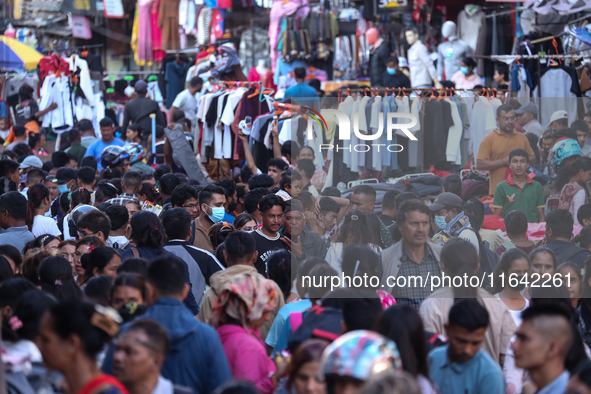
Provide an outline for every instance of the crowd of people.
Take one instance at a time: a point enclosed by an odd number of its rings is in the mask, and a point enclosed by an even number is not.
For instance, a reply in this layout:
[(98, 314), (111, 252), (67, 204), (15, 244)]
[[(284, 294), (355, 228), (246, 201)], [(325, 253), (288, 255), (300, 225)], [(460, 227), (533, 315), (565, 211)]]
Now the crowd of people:
[[(0, 295), (4, 380), (19, 393), (167, 394), (172, 393), (350, 394), (407, 393), (591, 393), (591, 190), (591, 146), (587, 141), (591, 114), (567, 127), (565, 113), (554, 114), (549, 129), (539, 131), (536, 105), (500, 105), (496, 111), (498, 128), (484, 138), (475, 159), (478, 170), (489, 171), (488, 197), (465, 199), (460, 175), (448, 174), (433, 201), (418, 195), (408, 183), (406, 191), (392, 189), (382, 195), (370, 184), (362, 184), (344, 193), (336, 187), (326, 187), (327, 173), (314, 164), (318, 151), (289, 141), (279, 147), (277, 122), (270, 123), (274, 156), (267, 162), (268, 173), (260, 172), (243, 132), (245, 162), (233, 178), (210, 178), (202, 165), (192, 174), (185, 159), (193, 155), (192, 117), (203, 81), (195, 77), (172, 105), (170, 125), (146, 97), (147, 83), (135, 83), (136, 98), (128, 103), (122, 128), (107, 117), (100, 121), (100, 139), (89, 120), (82, 120), (62, 137), (67, 147), (41, 160), (45, 143), (43, 134), (28, 134), (24, 125), (12, 126), (14, 142), (7, 145), (0, 159)], [(296, 69), (298, 83), (287, 96), (314, 98), (317, 94)], [(542, 241), (530, 240), (529, 224), (546, 223)], [(387, 61), (386, 79), (399, 79), (396, 57)], [(145, 115), (156, 111), (155, 142)], [(486, 221), (503, 222), (503, 232), (486, 228)], [(453, 280), (434, 287), (427, 280), (447, 276)], [(461, 278), (483, 278), (476, 286)], [(157, 156), (146, 155), (154, 143)]]

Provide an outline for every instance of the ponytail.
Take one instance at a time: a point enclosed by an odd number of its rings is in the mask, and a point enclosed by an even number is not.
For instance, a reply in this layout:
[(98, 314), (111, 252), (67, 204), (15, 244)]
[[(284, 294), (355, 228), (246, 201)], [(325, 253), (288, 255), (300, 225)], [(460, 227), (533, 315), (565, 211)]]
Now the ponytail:
[(26, 218), (25, 222), (28, 227), (29, 231), (32, 231), (32, 227), (34, 222), (34, 218), (37, 210), (45, 199), (50, 197), (50, 193), (48, 188), (44, 184), (36, 183), (29, 188), (27, 192), (28, 199), (27, 204), (28, 209)]

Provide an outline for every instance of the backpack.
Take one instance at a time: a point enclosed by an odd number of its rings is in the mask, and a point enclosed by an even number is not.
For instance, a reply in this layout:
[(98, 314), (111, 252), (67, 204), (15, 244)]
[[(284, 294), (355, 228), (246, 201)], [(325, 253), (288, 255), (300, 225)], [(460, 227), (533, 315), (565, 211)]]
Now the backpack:
[(320, 338), (332, 341), (342, 334), (341, 321), (343, 320), (342, 311), (338, 309), (329, 307), (323, 307), (315, 305), (309, 311), (304, 314), (300, 325), (293, 333), (288, 343), (288, 349), (292, 355), (299, 345), (305, 341), (312, 338)]

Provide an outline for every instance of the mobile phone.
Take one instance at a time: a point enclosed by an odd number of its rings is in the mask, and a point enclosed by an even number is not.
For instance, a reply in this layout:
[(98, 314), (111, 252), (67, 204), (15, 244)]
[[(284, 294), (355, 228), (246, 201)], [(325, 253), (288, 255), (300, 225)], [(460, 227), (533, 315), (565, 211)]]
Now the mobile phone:
[(252, 120), (251, 116), (246, 116), (244, 120), (245, 120), (245, 124), (247, 128), (251, 128), (252, 126)]

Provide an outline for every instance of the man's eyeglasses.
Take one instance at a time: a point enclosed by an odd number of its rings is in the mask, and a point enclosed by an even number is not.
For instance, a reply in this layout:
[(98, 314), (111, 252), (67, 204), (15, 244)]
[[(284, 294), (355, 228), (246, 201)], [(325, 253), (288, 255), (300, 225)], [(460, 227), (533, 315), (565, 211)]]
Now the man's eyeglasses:
[(517, 120), (516, 116), (512, 116), (514, 117), (504, 117), (501, 119), (505, 122), (513, 122)]
[(79, 238), (83, 238), (87, 237), (92, 236), (98, 233), (99, 232), (85, 233), (81, 231), (76, 232), (78, 233)]
[(187, 205), (182, 205), (183, 208), (194, 210), (192, 209), (198, 209), (199, 204), (185, 204)]

